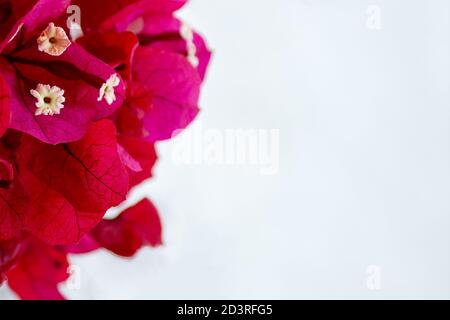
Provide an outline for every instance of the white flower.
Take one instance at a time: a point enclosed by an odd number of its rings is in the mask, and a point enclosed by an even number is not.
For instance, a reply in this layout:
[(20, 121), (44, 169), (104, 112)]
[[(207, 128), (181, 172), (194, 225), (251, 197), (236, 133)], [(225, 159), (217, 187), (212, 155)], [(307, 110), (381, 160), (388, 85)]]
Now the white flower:
[(36, 90), (30, 90), (31, 95), (37, 99), (36, 105), (37, 109), (35, 113), (36, 116), (43, 115), (48, 115), (52, 116), (56, 114), (60, 114), (60, 110), (64, 108), (65, 97), (64, 96), (64, 90), (56, 86), (52, 87), (49, 85), (38, 84)]
[(199, 60), (197, 56), (197, 50), (196, 46), (194, 42), (194, 33), (192, 29), (188, 24), (184, 23), (182, 23), (180, 28), (179, 33), (182, 38), (186, 42), (187, 58), (191, 65), (196, 69), (199, 65)]
[(192, 29), (188, 24), (183, 22), (181, 25), (180, 30), (180, 35), (184, 40), (188, 42), (192, 42), (194, 37), (194, 34)]
[(46, 29), (42, 32), (40, 36), (37, 40), (38, 46), (39, 51), (44, 52), (50, 55), (54, 56), (58, 56), (62, 55), (71, 44), (71, 42), (68, 37), (63, 28), (54, 26), (54, 23), (50, 23)]
[(105, 99), (108, 104), (111, 105), (116, 99), (115, 91), (115, 87), (119, 86), (120, 82), (120, 79), (117, 74), (114, 74), (110, 76), (110, 78), (101, 86), (100, 91), (98, 99), (99, 102)]

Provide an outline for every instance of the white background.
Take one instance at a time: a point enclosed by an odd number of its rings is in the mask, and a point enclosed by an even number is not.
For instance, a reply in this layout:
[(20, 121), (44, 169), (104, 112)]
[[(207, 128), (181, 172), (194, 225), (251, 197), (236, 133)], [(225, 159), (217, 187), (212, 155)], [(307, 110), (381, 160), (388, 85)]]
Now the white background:
[[(202, 98), (202, 113), (194, 127), (225, 129), (274, 128), (280, 130), (279, 173), (272, 176), (261, 175), (258, 167), (175, 165), (171, 152), (180, 139), (159, 145), (160, 161), (155, 170), (155, 179), (143, 187), (160, 210), (163, 219), (165, 247), (156, 250), (146, 249), (130, 262), (103, 252), (72, 260), (80, 269), (81, 290), (63, 290), (70, 298), (187, 299), (370, 298), (450, 298), (450, 108), (449, 1), (445, 0), (193, 0), (181, 14), (206, 36), (215, 53)], [(368, 5), (378, 5), (381, 10), (381, 30), (372, 30), (366, 26)], [(375, 264), (381, 272), (381, 290), (368, 290), (366, 268)], [(130, 202), (138, 200), (142, 192), (137, 192)]]

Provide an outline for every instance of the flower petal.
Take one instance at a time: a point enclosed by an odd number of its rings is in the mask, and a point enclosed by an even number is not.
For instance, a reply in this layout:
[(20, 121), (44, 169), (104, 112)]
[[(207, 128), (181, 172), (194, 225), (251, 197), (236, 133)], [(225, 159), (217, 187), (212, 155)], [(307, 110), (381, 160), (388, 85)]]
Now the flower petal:
[[(0, 71), (8, 82), (11, 88), (12, 95), (12, 111), (11, 128), (27, 133), (46, 143), (53, 144), (64, 143), (79, 140), (85, 133), (91, 122), (109, 116), (122, 105), (124, 96), (124, 86), (122, 82), (115, 89), (116, 101), (110, 105), (105, 101), (97, 102), (98, 93), (102, 85), (116, 71), (104, 63), (88, 53), (78, 45), (73, 44), (64, 55), (57, 57), (52, 57), (34, 50), (24, 50), (14, 55), (14, 68), (0, 59)], [(36, 117), (36, 99), (30, 95), (30, 89), (34, 89), (38, 83), (47, 83), (65, 89), (65, 107), (61, 114), (50, 117)]]
[(21, 40), (23, 43), (27, 42), (34, 37), (36, 30), (42, 30), (47, 25), (49, 21), (54, 21), (66, 13), (67, 8), (70, 4), (71, 0), (15, 0), (11, 2), (11, 6), (12, 15), (14, 18), (15, 25), (11, 29), (9, 33), (1, 43), (0, 41), (0, 53), (5, 50), (12, 51), (18, 44), (14, 41), (20, 35)]
[(189, 56), (188, 49), (187, 51), (189, 45), (194, 46), (195, 50), (195, 58), (198, 59), (198, 64), (196, 67), (202, 80), (204, 80), (211, 57), (211, 53), (203, 37), (198, 33), (192, 31), (192, 43), (187, 43), (186, 39), (183, 39), (182, 34), (184, 29), (180, 20), (172, 15), (165, 15), (149, 13), (142, 17), (142, 27), (138, 35), (142, 46), (149, 46), (160, 49), (179, 53), (187, 57)]
[(23, 226), (22, 223), (22, 218), (28, 210), (28, 206), (29, 200), (23, 188), (17, 183), (15, 183), (6, 189), (0, 188), (0, 241), (9, 240), (19, 236), (22, 231)]
[[(201, 81), (197, 72), (186, 59), (178, 54), (162, 51), (149, 47), (145, 48), (141, 48), (136, 51), (136, 61), (133, 70), (133, 78), (144, 86), (136, 96), (132, 91), (128, 102), (131, 106), (145, 113), (143, 122), (148, 135), (147, 139), (153, 142), (172, 138), (178, 131), (187, 127), (195, 118), (199, 112), (198, 103)], [(147, 109), (142, 109), (143, 104)], [(142, 93), (143, 88), (146, 94)]]
[(115, 220), (104, 220), (92, 231), (92, 235), (99, 245), (107, 249), (120, 256), (129, 257), (135, 255), (137, 251), (145, 245), (156, 247), (162, 244), (161, 222), (157, 210), (154, 206), (148, 199), (144, 199), (136, 205), (124, 211)]
[(64, 145), (53, 146), (42, 143), (28, 136), (24, 136), (19, 154), (19, 161), (20, 165), (30, 171), (43, 183), (60, 194), (77, 210), (84, 212), (99, 212), (104, 213), (110, 208), (119, 204), (124, 200), (128, 190), (128, 175), (125, 168), (120, 159), (117, 151), (116, 132), (114, 125), (108, 120), (103, 120), (91, 125), (85, 136), (79, 141)]
[(28, 300), (62, 300), (64, 298), (58, 289), (58, 285), (69, 277), (68, 270), (69, 265), (66, 252), (61, 248), (47, 245), (37, 240), (32, 240), (26, 247), (16, 266), (7, 273), (9, 287), (18, 294), (21, 299)]
[(0, 287), (5, 279), (6, 281), (6, 273), (13, 267), (17, 260), (20, 255), (23, 243), (18, 239), (14, 239), (6, 241), (1, 241), (0, 244)]
[(132, 170), (135, 168), (130, 168), (129, 172), (130, 182), (130, 188), (138, 185), (144, 181), (152, 177), (152, 171), (155, 164), (157, 160), (157, 156), (155, 148), (153, 143), (146, 141), (142, 138), (130, 136), (123, 135), (119, 137), (119, 143), (128, 154), (138, 163), (141, 170)]

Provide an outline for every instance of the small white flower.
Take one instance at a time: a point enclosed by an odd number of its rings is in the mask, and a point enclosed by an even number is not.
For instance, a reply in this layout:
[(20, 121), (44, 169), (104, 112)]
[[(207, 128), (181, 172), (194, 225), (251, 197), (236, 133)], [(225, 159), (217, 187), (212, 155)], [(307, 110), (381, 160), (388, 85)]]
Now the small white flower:
[(189, 63), (195, 68), (197, 68), (199, 66), (200, 62), (198, 57), (194, 55), (188, 55), (187, 60), (188, 58)]
[(188, 42), (192, 42), (194, 37), (194, 34), (192, 29), (188, 24), (183, 22), (181, 25), (180, 30), (180, 35), (184, 40)]
[(188, 24), (184, 23), (182, 23), (180, 28), (179, 33), (182, 38), (186, 42), (187, 58), (191, 65), (196, 69), (199, 65), (199, 60), (197, 56), (197, 50), (196, 46), (194, 42), (194, 33), (192, 29)]
[(200, 62), (198, 57), (197, 56), (197, 49), (194, 43), (192, 42), (188, 42), (187, 45), (187, 58), (188, 60), (194, 68), (196, 68), (198, 67)]
[(44, 52), (50, 55), (54, 56), (58, 56), (62, 55), (71, 44), (71, 42), (63, 28), (54, 26), (54, 23), (50, 23), (47, 28), (43, 31), (37, 40), (38, 46), (39, 51)]
[(120, 82), (120, 79), (117, 74), (114, 74), (109, 77), (109, 79), (101, 86), (100, 91), (98, 99), (99, 102), (105, 99), (108, 104), (111, 105), (116, 99), (115, 91), (115, 87), (119, 86)]
[(56, 86), (52, 87), (49, 85), (38, 84), (36, 90), (30, 90), (31, 95), (37, 99), (36, 105), (37, 109), (35, 113), (36, 116), (43, 115), (49, 115), (51, 116), (60, 114), (60, 110), (64, 108), (65, 97), (64, 96), (64, 90)]

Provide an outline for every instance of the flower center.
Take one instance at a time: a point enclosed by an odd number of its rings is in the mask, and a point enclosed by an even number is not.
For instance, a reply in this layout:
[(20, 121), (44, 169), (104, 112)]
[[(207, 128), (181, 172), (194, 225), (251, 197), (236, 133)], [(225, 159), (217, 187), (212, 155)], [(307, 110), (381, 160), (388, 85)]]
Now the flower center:
[(54, 56), (58, 56), (62, 55), (65, 51), (71, 44), (71, 42), (68, 37), (63, 28), (55, 26), (54, 23), (50, 23), (47, 28), (43, 31), (37, 40), (38, 46), (39, 51), (44, 52), (50, 55)]
[(30, 90), (31, 95), (37, 99), (35, 105), (37, 109), (35, 113), (36, 116), (43, 115), (49, 115), (51, 116), (60, 114), (61, 111), (64, 107), (65, 98), (64, 95), (64, 90), (56, 86), (52, 87), (49, 85), (38, 84), (35, 90)]

